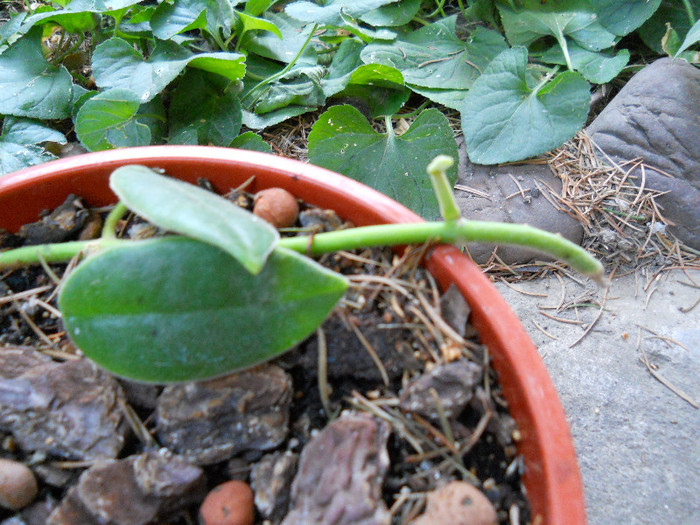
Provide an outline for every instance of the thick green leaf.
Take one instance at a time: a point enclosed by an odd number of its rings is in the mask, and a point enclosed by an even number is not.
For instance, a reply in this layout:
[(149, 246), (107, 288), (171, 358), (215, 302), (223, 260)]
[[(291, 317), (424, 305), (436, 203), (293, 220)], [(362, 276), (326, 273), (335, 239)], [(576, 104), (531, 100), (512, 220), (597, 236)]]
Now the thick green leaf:
[(42, 125), (37, 121), (21, 118), (6, 117), (2, 125), (2, 132), (0, 136), (0, 176), (12, 172), (56, 158), (38, 144), (46, 142), (66, 143), (66, 138), (62, 133)]
[(137, 116), (140, 106), (139, 96), (128, 89), (115, 89), (105, 90), (84, 102), (78, 111), (75, 120), (75, 130), (79, 139), (88, 150), (95, 151), (110, 149), (119, 147), (142, 146), (151, 144), (151, 132), (147, 125), (138, 121)]
[(523, 8), (515, 9), (501, 1), (498, 6), (508, 41), (513, 45), (528, 45), (537, 40), (544, 37), (554, 37), (564, 50), (568, 42), (575, 42), (585, 49), (597, 51), (611, 47), (616, 43), (616, 35), (603, 26), (599, 17), (593, 9), (588, 0), (561, 0), (544, 4), (537, 0), (525, 0)]
[(617, 35), (622, 36), (626, 35), (641, 26), (645, 21), (651, 17), (660, 5), (661, 0), (627, 0), (623, 1), (615, 0), (590, 0), (603, 25)]
[[(683, 39), (690, 29), (691, 25), (683, 0), (663, 0), (660, 5), (651, 18), (650, 18), (641, 26), (637, 32), (647, 46), (660, 54), (664, 52), (661, 45), (661, 41), (667, 30), (666, 24), (669, 23), (677, 33)], [(700, 2), (690, 3), (693, 13), (696, 20), (700, 18)]]
[(361, 14), (359, 17), (362, 21), (373, 26), (394, 27), (401, 26), (409, 23), (415, 16), (420, 8), (421, 0), (403, 0), (396, 3), (383, 6)]
[(276, 0), (247, 0), (245, 7), (245, 11), (250, 14), (254, 16), (259, 16), (263, 14)]
[(41, 31), (34, 30), (17, 41), (0, 56), (0, 114), (43, 119), (61, 119), (70, 116), (69, 108), (73, 92), (71, 75), (65, 67), (52, 65), (43, 57), (41, 45)]
[(266, 142), (256, 133), (249, 131), (238, 136), (230, 143), (229, 147), (234, 148), (243, 149), (268, 153), (272, 153), (271, 145)]
[(322, 65), (301, 63), (297, 62), (291, 69), (285, 72), (279, 71), (274, 81), (260, 85), (256, 82), (246, 85), (240, 99), (249, 109), (252, 105), (256, 114), (263, 114), (290, 106), (300, 106), (315, 107), (325, 104), (326, 98), (321, 83), (322, 78), (326, 71)]
[(28, 13), (23, 12), (9, 16), (11, 18), (0, 26), (0, 54), (6, 49), (6, 46), (14, 44), (24, 34), (28, 31), (28, 28), (23, 28), (23, 23)]
[(99, 45), (95, 50), (92, 64), (94, 77), (98, 86), (105, 88), (122, 88), (129, 89), (138, 95), (141, 102), (147, 102), (158, 94), (188, 66), (194, 67), (219, 74), (231, 80), (241, 79), (245, 73), (244, 56), (236, 53), (202, 53), (196, 55), (172, 41), (158, 41), (152, 53), (147, 60), (125, 40), (114, 37)]
[(241, 104), (237, 96), (232, 90), (227, 91), (216, 83), (208, 74), (195, 70), (190, 70), (178, 80), (176, 88), (171, 96), (170, 115), (170, 143), (179, 144), (197, 144), (221, 146), (228, 146), (239, 133), (242, 122)]
[(89, 258), (75, 269), (66, 281), (58, 298), (67, 332), (85, 355), (112, 373), (140, 381), (160, 383), (199, 380), (221, 375), (274, 358), (303, 340), (324, 320), (347, 288), (346, 279), (327, 270), (305, 257), (281, 248), (275, 250), (261, 273), (255, 276), (247, 272), (233, 259), (217, 248), (192, 239), (171, 237), (133, 243), (108, 250)]
[[(625, 49), (619, 50), (616, 54), (612, 51), (606, 51), (596, 52), (585, 49), (572, 42), (568, 47), (571, 62), (574, 70), (582, 74), (588, 81), (600, 84), (607, 83), (617, 76), (628, 63), (630, 55), (629, 51)], [(541, 55), (540, 59), (545, 62), (565, 65), (566, 63), (562, 50), (559, 46), (555, 46)]]
[(278, 28), (271, 22), (263, 18), (255, 17), (243, 12), (237, 12), (238, 22), (240, 24), (239, 33), (239, 38), (249, 31), (255, 31), (257, 30), (270, 32), (275, 35), (280, 39), (283, 38), (282, 34)]
[(157, 7), (151, 18), (151, 26), (156, 37), (166, 40), (182, 32), (194, 29), (206, 29), (208, 33), (218, 35), (220, 31), (226, 38), (230, 35), (235, 19), (235, 17), (230, 0), (178, 0), (172, 3), (164, 1)]
[[(309, 158), (312, 163), (349, 176), (382, 192), (402, 203), (427, 219), (437, 219), (440, 215), (439, 207), (426, 171), (427, 164), (439, 153), (457, 158), (457, 146), (447, 118), (434, 108), (422, 112), (404, 134), (397, 136), (391, 128), (386, 134), (377, 133), (360, 112), (350, 105), (333, 106), (318, 118), (309, 136)], [(455, 165), (449, 172), (451, 183), (455, 182), (457, 173)]]
[(331, 0), (322, 5), (305, 0), (292, 3), (285, 7), (285, 11), (289, 16), (305, 22), (312, 22), (324, 25), (341, 26), (345, 25), (341, 14), (345, 14), (357, 19), (367, 12), (397, 1), (399, 0)]
[[(271, 32), (255, 33), (248, 33), (243, 36), (241, 42), (241, 47), (251, 53), (273, 60), (289, 64), (297, 55), (305, 44), (310, 31), (313, 27), (290, 17), (283, 12), (277, 13), (269, 12), (264, 14), (264, 19), (275, 25), (282, 35), (281, 39)], [(307, 46), (302, 53), (301, 61), (312, 64), (317, 63), (317, 54), (313, 46)]]
[(398, 69), (403, 75), (404, 81), (408, 84), (424, 87), (442, 89), (467, 89), (491, 60), (508, 47), (501, 35), (493, 31), (479, 27), (474, 30), (465, 43), (455, 35), (456, 16), (438, 21), (400, 38), (395, 42), (390, 44), (380, 43), (370, 44), (362, 50), (361, 57), (365, 63), (378, 63)]
[(676, 56), (680, 55), (684, 51), (693, 45), (700, 41), (700, 19), (691, 27), (686, 36), (682, 44), (676, 53)]
[(136, 165), (119, 168), (113, 172), (110, 178), (110, 186), (120, 199), (132, 210), (162, 228), (173, 231), (218, 247), (236, 259), (251, 273), (256, 274), (260, 272), (279, 238), (277, 231), (265, 221), (225, 199), (202, 188), (160, 175), (143, 166)]
[(42, 23), (52, 22), (60, 25), (68, 31), (75, 33), (94, 29), (96, 25), (96, 18), (92, 15), (97, 14), (107, 14), (114, 13), (139, 3), (140, 0), (71, 0), (63, 9), (57, 10), (50, 10), (39, 12), (27, 17), (23, 29), (27, 30), (31, 27), (37, 24)]
[(475, 163), (492, 164), (520, 160), (546, 152), (560, 145), (579, 131), (585, 122), (590, 102), (589, 84), (578, 73), (570, 72), (561, 73), (546, 85), (533, 89), (528, 86), (526, 78), (527, 50), (521, 46), (502, 52), (487, 68), (468, 93), (462, 109), (462, 127), (470, 160)]

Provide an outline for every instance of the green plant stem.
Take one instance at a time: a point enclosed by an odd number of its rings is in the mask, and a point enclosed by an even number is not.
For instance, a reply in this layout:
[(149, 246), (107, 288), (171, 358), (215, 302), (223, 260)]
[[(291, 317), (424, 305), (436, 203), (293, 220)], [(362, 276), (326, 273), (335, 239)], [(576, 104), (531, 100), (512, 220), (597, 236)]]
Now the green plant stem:
[[(281, 239), (278, 245), (304, 254), (317, 255), (329, 252), (379, 246), (390, 246), (420, 244), (427, 242), (457, 244), (469, 242), (484, 242), (525, 246), (563, 260), (573, 268), (601, 284), (605, 283), (602, 264), (581, 247), (560, 236), (525, 225), (475, 221), (459, 219), (454, 221), (377, 225), (323, 233), (313, 236), (300, 236)], [(0, 268), (39, 263), (42, 258), (47, 262), (64, 262), (87, 249), (103, 249), (134, 241), (109, 238), (102, 238), (96, 240), (24, 247), (0, 253)]]
[(564, 35), (560, 33), (560, 34), (556, 35), (557, 40), (563, 52), (567, 67), (569, 71), (574, 71), (571, 60), (566, 39)]
[(119, 220), (127, 213), (128, 209), (126, 205), (123, 202), (119, 201), (106, 217), (103, 225), (102, 234), (102, 238), (112, 239), (116, 239), (116, 227)]
[(527, 225), (474, 221), (460, 219), (455, 221), (381, 225), (355, 228), (319, 234), (312, 237), (294, 237), (281, 239), (279, 245), (298, 252), (318, 255), (329, 252), (377, 246), (419, 244), (429, 241), (437, 243), (458, 244), (469, 242), (484, 242), (525, 246), (542, 252), (562, 260), (578, 271), (603, 284), (603, 265), (584, 249), (560, 236)]
[(102, 249), (124, 243), (131, 242), (126, 240), (103, 238), (89, 241), (73, 241), (62, 243), (27, 246), (0, 253), (0, 269), (5, 268), (12, 268), (35, 264), (39, 264), (42, 259), (48, 263), (57, 263), (66, 262), (82, 252), (94, 249)]
[(696, 21), (693, 9), (691, 4), (689, 0), (682, 0), (684, 6), (690, 23), (690, 26), (694, 25)]

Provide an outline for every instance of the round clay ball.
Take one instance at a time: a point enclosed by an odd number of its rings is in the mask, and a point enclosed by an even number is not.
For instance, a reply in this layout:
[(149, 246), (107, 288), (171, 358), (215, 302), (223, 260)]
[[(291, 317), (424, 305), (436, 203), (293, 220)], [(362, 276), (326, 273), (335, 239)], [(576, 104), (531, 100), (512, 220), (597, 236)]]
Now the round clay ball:
[(35, 499), (38, 490), (36, 478), (31, 470), (23, 464), (12, 460), (0, 458), (0, 506), (15, 511), (19, 510), (25, 507)]
[(270, 188), (258, 192), (255, 196), (253, 213), (257, 216), (265, 220), (277, 228), (284, 228), (292, 226), (296, 222), (299, 212), (299, 206), (295, 197), (287, 191), (281, 188)]
[(410, 525), (430, 525), (439, 524), (462, 525), (497, 525), (498, 521), (497, 513), (488, 498), (477, 488), (467, 482), (453, 481), (429, 494), (425, 513), (412, 521)]
[(199, 511), (200, 524), (205, 525), (254, 525), (254, 495), (249, 485), (242, 481), (234, 480), (220, 484), (209, 492), (202, 504)]

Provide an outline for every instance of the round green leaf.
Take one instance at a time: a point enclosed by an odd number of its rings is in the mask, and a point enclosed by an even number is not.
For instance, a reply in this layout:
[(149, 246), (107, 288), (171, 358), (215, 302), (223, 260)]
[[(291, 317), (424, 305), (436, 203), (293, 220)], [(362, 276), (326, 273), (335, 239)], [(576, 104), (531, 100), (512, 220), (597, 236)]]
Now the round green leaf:
[(623, 1), (615, 0), (589, 0), (596, 12), (602, 24), (611, 31), (617, 35), (623, 36), (628, 34), (643, 24), (646, 20), (650, 18), (659, 7), (661, 0), (627, 0)]
[(55, 159), (54, 155), (45, 150), (39, 143), (50, 141), (60, 143), (66, 143), (66, 137), (60, 132), (44, 126), (39, 122), (21, 118), (6, 117), (2, 123), (2, 133), (0, 133), (0, 176), (33, 165)]
[(129, 90), (119, 89), (110, 89), (93, 96), (82, 104), (75, 117), (75, 128), (78, 138), (88, 150), (95, 151), (111, 149), (116, 147), (146, 145), (150, 143), (150, 131), (147, 126), (138, 124), (134, 119), (140, 105), (138, 96)]
[(239, 80), (245, 73), (244, 56), (236, 53), (202, 53), (196, 55), (173, 41), (158, 41), (152, 53), (147, 60), (125, 40), (114, 37), (99, 45), (95, 50), (92, 64), (94, 76), (98, 86), (106, 88), (126, 88), (137, 94), (141, 102), (147, 102), (157, 95), (189, 65), (196, 68), (219, 74), (231, 80)]
[(247, 271), (256, 274), (260, 272), (279, 239), (277, 231), (268, 223), (220, 196), (191, 184), (163, 176), (144, 166), (131, 165), (119, 168), (113, 172), (110, 178), (110, 186), (127, 207), (162, 228), (194, 238), (220, 248), (239, 261)]
[(465, 98), (461, 114), (463, 131), (470, 161), (481, 164), (493, 164), (520, 160), (546, 152), (560, 145), (581, 129), (587, 116), (590, 100), (589, 85), (579, 73), (567, 72), (557, 75), (552, 81), (540, 88), (530, 89), (526, 80), (527, 50), (521, 46), (502, 52), (475, 82)]
[(69, 107), (73, 93), (72, 86), (72, 77), (65, 67), (52, 65), (43, 56), (40, 39), (42, 31), (34, 30), (16, 42), (0, 56), (0, 114), (43, 119), (61, 119), (69, 116)]
[(151, 133), (149, 128), (144, 124), (138, 122), (135, 118), (140, 106), (139, 96), (127, 89), (109, 89), (94, 96), (82, 104), (75, 118), (75, 129), (78, 137), (85, 147), (92, 151), (96, 151), (122, 147), (149, 145), (151, 140)]
[(343, 277), (325, 269), (304, 256), (279, 248), (273, 253), (263, 271), (255, 277), (246, 271), (230, 256), (218, 248), (179, 236), (125, 244), (90, 257), (73, 271), (62, 288), (59, 303), (69, 335), (86, 356), (113, 373), (134, 380), (157, 383), (197, 380), (218, 376), (274, 358), (309, 336), (329, 313), (346, 290), (347, 282)]
[(237, 95), (231, 90), (225, 90), (226, 85), (221, 87), (208, 75), (198, 70), (190, 70), (178, 80), (176, 88), (172, 93), (169, 113), (170, 119), (170, 144), (201, 144), (227, 147), (238, 135), (242, 122), (241, 106)]
[(376, 63), (398, 69), (402, 73), (405, 83), (422, 87), (442, 89), (468, 89), (480, 73), (494, 57), (507, 48), (504, 38), (499, 33), (480, 27), (474, 30), (466, 43), (456, 36), (456, 17), (452, 16), (424, 27), (391, 43), (371, 43), (361, 51), (361, 59), (367, 64)]
[[(439, 206), (426, 171), (427, 164), (438, 154), (448, 155), (456, 159), (458, 154), (456, 142), (446, 117), (437, 108), (423, 111), (404, 134), (397, 136), (391, 129), (385, 134), (376, 132), (362, 114), (351, 105), (333, 107), (318, 117), (309, 136), (309, 158), (312, 163), (351, 177), (386, 194), (410, 208), (427, 219), (434, 219), (440, 216)], [(457, 174), (455, 166), (449, 172), (451, 184), (455, 182)]]

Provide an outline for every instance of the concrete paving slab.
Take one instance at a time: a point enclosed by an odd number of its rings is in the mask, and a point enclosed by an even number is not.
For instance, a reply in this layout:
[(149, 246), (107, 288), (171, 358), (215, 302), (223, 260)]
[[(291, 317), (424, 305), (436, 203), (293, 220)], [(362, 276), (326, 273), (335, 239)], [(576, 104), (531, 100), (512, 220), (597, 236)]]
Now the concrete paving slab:
[[(564, 406), (571, 428), (584, 481), (590, 525), (644, 525), (664, 523), (691, 525), (700, 523), (700, 408), (700, 318), (700, 271), (668, 271), (653, 279), (653, 274), (642, 269), (633, 274), (615, 278), (606, 296), (592, 284), (581, 285), (568, 278), (552, 276), (512, 285), (497, 282), (497, 287), (521, 319), (543, 357)], [(654, 372), (679, 392), (674, 392), (653, 376), (642, 361), (645, 355)], [(569, 304), (579, 304), (558, 312), (557, 306)], [(593, 300), (604, 304), (604, 309), (591, 305)], [(569, 322), (554, 320), (546, 315), (565, 319)]]

